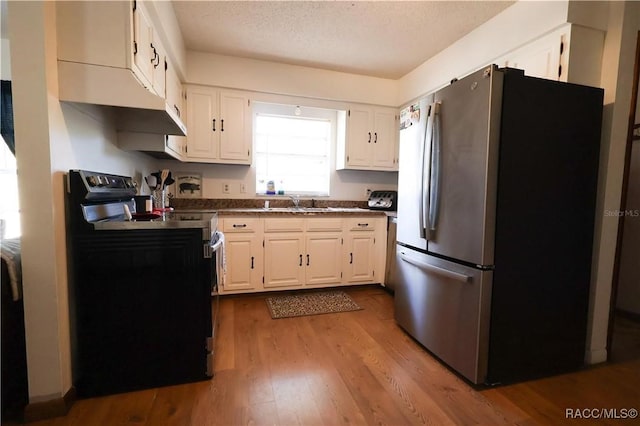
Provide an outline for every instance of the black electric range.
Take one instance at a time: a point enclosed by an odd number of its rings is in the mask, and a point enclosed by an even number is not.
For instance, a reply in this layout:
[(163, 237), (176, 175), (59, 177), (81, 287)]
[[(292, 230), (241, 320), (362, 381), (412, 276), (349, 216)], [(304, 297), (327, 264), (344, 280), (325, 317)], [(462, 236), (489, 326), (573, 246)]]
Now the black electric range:
[(212, 257), (210, 240), (217, 226), (217, 215), (213, 212), (162, 212), (155, 220), (126, 220), (125, 207), (135, 212), (133, 197), (136, 191), (132, 177), (80, 170), (70, 170), (67, 181), (67, 224), (69, 271), (69, 295), (74, 385), (80, 397), (103, 395), (207, 379), (213, 375), (214, 304), (211, 297), (215, 271), (215, 261)]

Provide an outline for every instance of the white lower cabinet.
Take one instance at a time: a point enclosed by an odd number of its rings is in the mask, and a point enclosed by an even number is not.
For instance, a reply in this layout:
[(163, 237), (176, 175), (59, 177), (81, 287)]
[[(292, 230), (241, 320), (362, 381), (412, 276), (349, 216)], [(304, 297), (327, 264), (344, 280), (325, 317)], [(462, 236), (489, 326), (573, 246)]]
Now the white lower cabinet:
[(375, 281), (375, 271), (377, 256), (377, 240), (383, 241), (377, 236), (376, 229), (379, 226), (375, 219), (367, 218), (357, 218), (348, 220), (345, 232), (344, 257), (344, 280), (349, 283), (367, 282), (371, 282)]
[(265, 248), (265, 279), (264, 288), (283, 287), (298, 287), (303, 285), (305, 276), (303, 256), (304, 258), (304, 238), (302, 233), (287, 233), (265, 234), (264, 240)]
[(356, 217), (306, 217), (298, 216), (253, 218), (233, 217), (224, 217), (222, 229), (225, 234), (226, 273), (221, 293), (259, 292), (265, 290), (287, 290), (303, 288), (324, 287), (381, 282), (384, 273), (386, 249), (386, 218), (382, 216)]
[(307, 286), (320, 285), (337, 285), (341, 283), (342, 279), (342, 242), (343, 240), (341, 232), (308, 232), (306, 236), (305, 246), (306, 250), (305, 266), (305, 281)]
[(265, 233), (265, 288), (284, 287), (291, 289), (297, 287), (319, 285), (337, 285), (341, 284), (342, 218), (317, 218), (311, 219), (293, 218), (265, 218)]
[(374, 232), (369, 231), (367, 232), (350, 232), (345, 241), (345, 256), (344, 277), (345, 281), (351, 283), (367, 281), (374, 281), (375, 239)]
[(222, 229), (225, 236), (225, 275), (219, 288), (220, 294), (239, 292), (253, 292), (262, 290), (263, 270), (263, 248), (261, 219), (257, 218), (238, 217), (234, 218), (229, 217), (222, 220)]

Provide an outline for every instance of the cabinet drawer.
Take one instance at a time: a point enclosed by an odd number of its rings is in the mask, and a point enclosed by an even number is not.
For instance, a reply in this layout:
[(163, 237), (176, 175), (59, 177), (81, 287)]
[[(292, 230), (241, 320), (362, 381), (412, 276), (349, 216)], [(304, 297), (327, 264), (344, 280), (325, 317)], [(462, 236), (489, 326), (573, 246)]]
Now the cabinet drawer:
[(286, 217), (288, 218), (264, 218), (264, 232), (302, 232), (304, 229), (304, 218)]
[(347, 225), (347, 229), (353, 231), (372, 231), (376, 229), (377, 218), (373, 217), (361, 217), (357, 218), (352, 218), (348, 219)]
[(254, 232), (259, 229), (259, 219), (251, 217), (239, 217), (237, 218), (224, 218), (222, 227), (223, 233), (244, 232)]
[(309, 232), (324, 231), (342, 231), (343, 223), (343, 219), (339, 217), (333, 217), (329, 218), (317, 218), (307, 219), (306, 222), (307, 228), (305, 229)]

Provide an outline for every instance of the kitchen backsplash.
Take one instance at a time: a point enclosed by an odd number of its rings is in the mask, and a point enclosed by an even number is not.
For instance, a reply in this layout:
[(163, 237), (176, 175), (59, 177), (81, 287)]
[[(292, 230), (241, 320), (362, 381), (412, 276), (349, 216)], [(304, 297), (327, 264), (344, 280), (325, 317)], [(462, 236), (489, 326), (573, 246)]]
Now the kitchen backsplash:
[[(261, 208), (265, 206), (265, 201), (269, 201), (269, 207), (293, 207), (293, 203), (291, 199), (287, 198), (264, 198), (242, 199), (223, 199), (193, 198), (172, 198), (169, 204), (177, 210), (198, 209), (206, 210), (211, 209), (240, 208)], [(354, 207), (367, 208), (367, 201), (333, 200), (301, 199), (299, 205), (302, 207), (339, 207), (350, 208)]]

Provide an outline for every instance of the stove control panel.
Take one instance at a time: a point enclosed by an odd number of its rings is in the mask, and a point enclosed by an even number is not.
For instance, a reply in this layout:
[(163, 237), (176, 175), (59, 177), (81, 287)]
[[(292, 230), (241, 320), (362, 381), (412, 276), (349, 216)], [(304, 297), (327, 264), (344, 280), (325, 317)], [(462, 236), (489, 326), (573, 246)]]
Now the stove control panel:
[(126, 198), (133, 197), (136, 193), (136, 186), (134, 180), (130, 177), (83, 170), (70, 170), (68, 177), (69, 182), (68, 189), (77, 196), (83, 197), (87, 200), (101, 198)]

